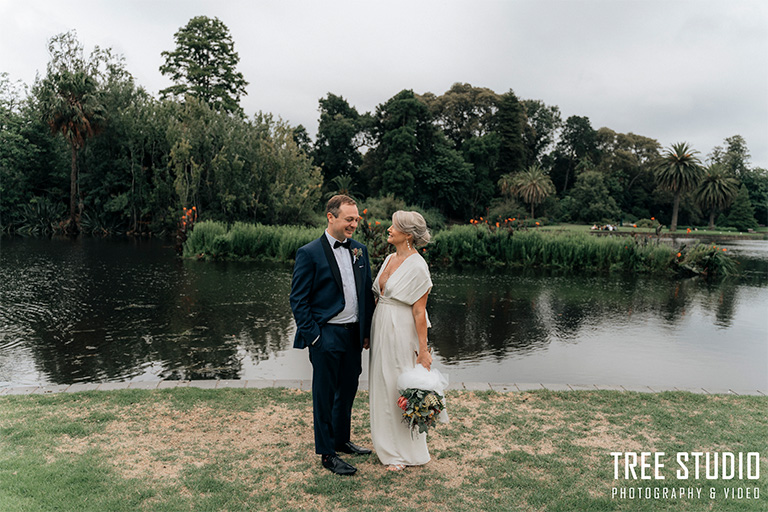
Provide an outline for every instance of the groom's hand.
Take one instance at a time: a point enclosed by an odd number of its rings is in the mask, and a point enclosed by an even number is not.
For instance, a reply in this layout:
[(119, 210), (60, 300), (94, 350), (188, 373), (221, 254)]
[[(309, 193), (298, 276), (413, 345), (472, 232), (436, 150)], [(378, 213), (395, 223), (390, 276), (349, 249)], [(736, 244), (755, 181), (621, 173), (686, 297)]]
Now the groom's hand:
[(365, 349), (369, 349), (370, 347), (370, 339), (368, 338), (364, 338), (363, 343), (363, 348)]

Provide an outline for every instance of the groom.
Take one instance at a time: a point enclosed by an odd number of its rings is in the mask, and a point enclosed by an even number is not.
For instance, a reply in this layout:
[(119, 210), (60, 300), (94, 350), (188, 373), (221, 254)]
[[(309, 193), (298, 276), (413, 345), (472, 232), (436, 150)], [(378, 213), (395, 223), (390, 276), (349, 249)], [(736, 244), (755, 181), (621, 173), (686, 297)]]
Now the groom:
[(337, 453), (358, 454), (370, 454), (371, 450), (360, 447), (350, 442), (351, 413), (360, 375), (362, 371), (361, 354), (363, 348), (368, 348), (371, 322), (374, 307), (371, 272), (366, 246), (351, 239), (360, 218), (355, 201), (348, 196), (336, 195), (329, 200), (326, 207), (327, 229), (321, 237), (300, 248), (296, 255), (290, 297), (290, 303), (297, 326), (294, 348), (302, 349), (308, 347), (313, 370), (312, 388), (315, 449), (321, 455), (323, 466), (336, 474), (352, 475), (357, 469), (340, 458)]

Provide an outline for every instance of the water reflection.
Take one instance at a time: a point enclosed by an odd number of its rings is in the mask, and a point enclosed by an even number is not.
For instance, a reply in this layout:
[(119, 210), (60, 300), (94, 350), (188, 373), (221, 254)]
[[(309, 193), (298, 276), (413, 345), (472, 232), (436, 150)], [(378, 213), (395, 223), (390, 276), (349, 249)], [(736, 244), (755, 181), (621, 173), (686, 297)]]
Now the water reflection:
[[(282, 265), (181, 261), (175, 258), (173, 248), (156, 241), (1, 239), (0, 244), (0, 382), (19, 384), (159, 379), (307, 378), (306, 352), (290, 349), (294, 326), (289, 307), (290, 269)], [(743, 277), (714, 282), (698, 279), (674, 280), (644, 276), (574, 276), (562, 273), (511, 272), (502, 274), (433, 272), (434, 287), (429, 305), (436, 366), (445, 368), (455, 381), (565, 382), (646, 384), (653, 382), (692, 387), (713, 383), (765, 388), (768, 381), (768, 326), (764, 309), (768, 302), (768, 241), (729, 244), (729, 249), (742, 256)]]
[(435, 286), (430, 305), (433, 322), (432, 340), (446, 364), (459, 363), (463, 360), (491, 356), (501, 360), (512, 355), (521, 355), (554, 342), (577, 342), (585, 332), (609, 329), (616, 330), (640, 321), (673, 328), (681, 323), (692, 309), (701, 308), (718, 328), (727, 328), (732, 325), (738, 299), (739, 281), (734, 279), (713, 283), (697, 278), (678, 281), (636, 276), (624, 277), (502, 274), (489, 278), (485, 274), (467, 275), (435, 274)]
[[(22, 380), (62, 383), (114, 380), (139, 377), (176, 379), (237, 378), (241, 372), (243, 360), (258, 361), (267, 359), (283, 349), (293, 326), (287, 306), (289, 276), (283, 267), (274, 270), (263, 266), (228, 264), (204, 264), (175, 260), (171, 247), (163, 247), (159, 243), (85, 239), (73, 242), (68, 240), (4, 240), (1, 248), (0, 271), (3, 283), (0, 287), (0, 350), (4, 353), (20, 345), (27, 347), (35, 360), (34, 371), (24, 365)], [(12, 380), (6, 375), (12, 368), (0, 374), (0, 381)]]

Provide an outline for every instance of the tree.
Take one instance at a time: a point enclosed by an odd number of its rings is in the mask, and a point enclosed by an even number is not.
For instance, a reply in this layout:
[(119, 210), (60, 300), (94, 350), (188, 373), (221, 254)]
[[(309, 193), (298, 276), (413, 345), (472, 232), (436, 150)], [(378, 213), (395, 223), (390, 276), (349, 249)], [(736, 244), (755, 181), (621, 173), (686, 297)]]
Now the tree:
[(373, 128), (373, 136), (378, 144), (374, 149), (365, 154), (367, 178), (381, 195), (392, 194), (411, 204), (415, 202), (417, 194), (416, 187), (420, 170), (429, 165), (429, 161), (433, 157), (436, 129), (431, 122), (431, 117), (426, 104), (419, 100), (411, 90), (403, 90), (383, 104), (377, 105)]
[(523, 133), (523, 140), (526, 150), (528, 165), (532, 165), (537, 162), (544, 153), (554, 142), (557, 131), (561, 128), (563, 124), (558, 106), (546, 106), (541, 100), (523, 100), (522, 103), (526, 116), (526, 122)]
[(301, 124), (300, 124), (294, 128), (293, 133), (293, 137), (294, 141), (301, 150), (307, 155), (311, 155), (312, 151), (312, 142), (308, 132), (306, 128)]
[(768, 170), (759, 167), (752, 169), (748, 169), (741, 177), (741, 181), (748, 188), (750, 199), (755, 209), (755, 216), (761, 224), (768, 224)]
[(203, 100), (215, 110), (230, 113), (242, 113), (239, 102), (241, 96), (246, 94), (245, 88), (248, 84), (241, 73), (235, 70), (240, 58), (234, 48), (234, 43), (227, 27), (217, 18), (212, 19), (205, 16), (198, 16), (191, 19), (187, 24), (174, 34), (176, 49), (170, 52), (166, 51), (162, 52), (165, 62), (159, 69), (163, 75), (169, 75), (174, 85), (160, 91), (163, 98), (170, 96), (182, 97), (188, 94)]
[(436, 133), (431, 158), (418, 171), (417, 180), (419, 184), (416, 197), (419, 204), (438, 208), (442, 213), (450, 215), (465, 215), (471, 204), (471, 189), (473, 181), (472, 170), (472, 165), (466, 162), (460, 153), (453, 148), (442, 133)]
[(595, 169), (604, 174), (606, 183), (611, 194), (623, 211), (630, 212), (639, 217), (651, 217), (647, 212), (648, 206), (644, 199), (647, 195), (646, 188), (653, 185), (652, 172), (659, 157), (659, 145), (656, 140), (631, 133), (625, 134), (617, 133), (610, 129), (604, 127), (597, 130), (596, 135), (597, 147), (600, 157)]
[(69, 218), (66, 230), (69, 234), (76, 235), (80, 230), (77, 208), (79, 200), (77, 155), (84, 146), (87, 139), (95, 135), (104, 119), (98, 81), (99, 65), (109, 59), (109, 52), (103, 52), (97, 47), (87, 61), (83, 55), (83, 49), (77, 39), (75, 31), (54, 36), (49, 42), (48, 48), (51, 55), (46, 77), (35, 85), (35, 91), (40, 103), (39, 107), (43, 119), (48, 125), (53, 133), (61, 133), (71, 148), (70, 193)]
[(754, 229), (758, 227), (757, 222), (754, 217), (754, 208), (750, 200), (748, 191), (745, 185), (742, 184), (734, 201), (728, 216), (728, 224), (742, 231), (746, 231), (750, 229)]
[(561, 193), (565, 193), (568, 188), (571, 175), (578, 163), (585, 159), (595, 164), (597, 152), (597, 132), (592, 128), (591, 123), (588, 117), (574, 116), (570, 116), (566, 121), (556, 149), (560, 156), (559, 160), (564, 160), (564, 167), (564, 179), (562, 179), (562, 186)]
[(475, 137), (481, 137), (489, 132), (491, 121), (498, 108), (500, 96), (493, 91), (487, 88), (474, 87), (467, 83), (455, 83), (443, 95), (436, 97), (425, 95), (421, 97), (429, 107), (435, 121), (456, 149), (460, 149), (465, 141)]
[(500, 139), (497, 133), (492, 132), (485, 135), (468, 139), (462, 144), (461, 152), (464, 160), (472, 166), (472, 182), (469, 188), (468, 204), (470, 217), (475, 218), (485, 215), (495, 193), (497, 184), (491, 179), (497, 167)]
[(504, 175), (501, 179), (499, 183), (503, 193), (509, 196), (516, 196), (531, 207), (531, 218), (535, 218), (535, 214), (534, 207), (544, 201), (544, 199), (555, 192), (554, 186), (551, 180), (544, 170), (538, 164), (534, 164), (523, 171), (514, 175)]
[(610, 196), (602, 172), (591, 170), (584, 170), (578, 177), (570, 195), (571, 215), (573, 219), (589, 222), (599, 222), (618, 218), (621, 213), (614, 198)]
[(712, 162), (718, 164), (722, 164), (729, 173), (737, 178), (741, 178), (749, 169), (749, 161), (751, 157), (749, 153), (745, 139), (739, 135), (735, 135), (724, 140), (726, 147), (725, 151), (721, 146), (714, 147), (709, 157)]
[(655, 179), (660, 188), (669, 190), (674, 193), (673, 210), (670, 231), (676, 231), (678, 220), (678, 214), (681, 196), (684, 192), (696, 189), (702, 177), (701, 162), (695, 155), (699, 151), (692, 150), (686, 142), (674, 144), (666, 150), (658, 167), (655, 172)]
[(492, 122), (493, 131), (498, 133), (500, 142), (498, 160), (498, 166), (492, 178), (494, 182), (498, 181), (502, 174), (516, 173), (525, 169), (527, 160), (525, 146), (523, 140), (523, 133), (525, 125), (525, 113), (522, 105), (512, 90), (502, 95), (498, 104), (498, 110), (494, 116)]
[(353, 179), (357, 178), (359, 166), (362, 162), (362, 156), (359, 149), (359, 134), (361, 130), (361, 117), (355, 108), (349, 105), (343, 97), (329, 93), (326, 97), (319, 100), (320, 116), (316, 143), (314, 149), (314, 162), (322, 169), (325, 183), (329, 184), (336, 178), (340, 176), (348, 176)]
[(722, 164), (712, 164), (705, 171), (701, 184), (695, 194), (695, 200), (701, 207), (709, 211), (710, 215), (708, 229), (714, 229), (715, 223), (715, 215), (718, 210), (723, 211), (728, 207), (738, 192), (738, 182), (735, 178), (731, 177)]

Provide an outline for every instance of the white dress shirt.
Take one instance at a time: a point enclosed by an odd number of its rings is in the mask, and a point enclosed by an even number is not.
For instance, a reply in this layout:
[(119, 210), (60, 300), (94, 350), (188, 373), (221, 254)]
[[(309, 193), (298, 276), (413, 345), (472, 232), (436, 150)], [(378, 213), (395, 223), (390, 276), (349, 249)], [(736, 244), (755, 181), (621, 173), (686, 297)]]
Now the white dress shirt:
[(335, 324), (340, 324), (353, 323), (358, 321), (358, 303), (351, 251), (341, 246), (334, 249), (334, 245), (337, 240), (325, 230), (325, 233), (332, 249), (338, 265), (342, 280), (345, 305), (344, 309), (336, 316), (330, 319), (328, 323)]

